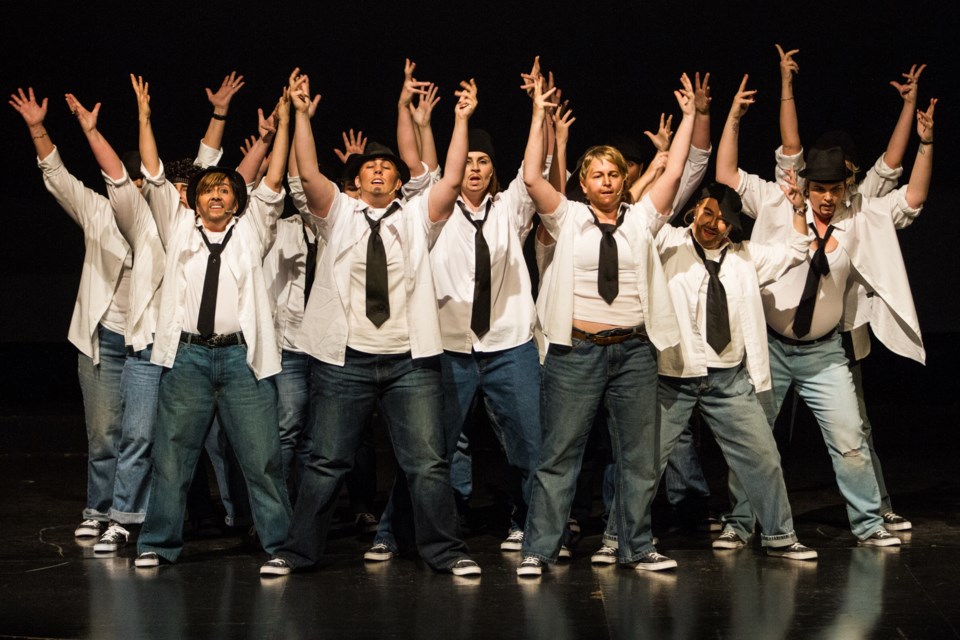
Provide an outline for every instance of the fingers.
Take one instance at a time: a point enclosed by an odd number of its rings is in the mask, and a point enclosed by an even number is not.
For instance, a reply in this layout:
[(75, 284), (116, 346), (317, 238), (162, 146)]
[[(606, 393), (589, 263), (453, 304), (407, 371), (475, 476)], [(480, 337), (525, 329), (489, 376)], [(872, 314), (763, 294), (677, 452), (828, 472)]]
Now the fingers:
[(746, 86), (748, 81), (749, 75), (745, 74), (741, 82), (738, 92), (742, 93), (746, 90)]

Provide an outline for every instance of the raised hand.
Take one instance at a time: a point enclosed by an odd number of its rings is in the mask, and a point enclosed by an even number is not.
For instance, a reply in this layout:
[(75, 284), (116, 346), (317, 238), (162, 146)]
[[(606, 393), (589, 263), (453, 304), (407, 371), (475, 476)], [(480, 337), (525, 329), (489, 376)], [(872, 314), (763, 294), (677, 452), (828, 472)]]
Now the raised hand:
[(269, 144), (272, 140), (276, 133), (276, 111), (271, 112), (270, 115), (265, 117), (262, 108), (258, 108), (258, 131), (260, 138), (264, 140), (265, 143)]
[(149, 83), (144, 81), (142, 76), (136, 76), (130, 74), (131, 83), (136, 96), (138, 106), (139, 118), (149, 118), (151, 114), (149, 88)]
[(784, 184), (779, 185), (781, 189), (796, 211), (805, 208), (805, 199), (802, 190), (798, 187), (796, 171), (793, 166), (786, 173), (783, 178)]
[(310, 108), (316, 109), (314, 102), (318, 103), (320, 98), (319, 94), (314, 100), (310, 100), (310, 89), (308, 75), (299, 73), (301, 68), (297, 67), (291, 73), (288, 79), (287, 93), (295, 109), (299, 112), (305, 113), (310, 117)]
[(799, 74), (799, 67), (797, 63), (792, 57), (801, 50), (796, 49), (785, 52), (781, 45), (775, 44), (776, 48), (780, 57), (780, 69), (782, 82), (792, 83), (793, 76)]
[(474, 78), (467, 81), (460, 81), (461, 90), (455, 91), (455, 96), (459, 99), (455, 108), (455, 117), (463, 119), (469, 119), (474, 112), (478, 104), (477, 97), (477, 86)]
[(643, 132), (651, 141), (658, 151), (665, 151), (669, 150), (673, 135), (672, 124), (672, 115), (666, 117), (664, 113), (661, 113), (658, 131), (654, 134), (648, 130)]
[(681, 79), (682, 89), (674, 91), (675, 96), (681, 109), (685, 116), (695, 114), (695, 95), (692, 83), (686, 73), (682, 73)]
[(918, 68), (915, 63), (908, 72), (901, 74), (904, 79), (903, 84), (892, 80), (889, 84), (895, 88), (906, 103), (916, 104), (917, 99), (918, 81), (921, 74), (927, 65), (922, 63)]
[(746, 87), (749, 75), (744, 75), (740, 86), (736, 95), (735, 95), (731, 109), (731, 115), (738, 119), (742, 117), (747, 111), (750, 105), (755, 102), (756, 90), (747, 90)]
[(576, 119), (573, 115), (572, 109), (569, 108), (569, 101), (567, 100), (558, 105), (555, 112), (552, 117), (555, 130), (556, 140), (558, 144), (566, 143), (569, 138), (569, 131), (570, 127)]
[(210, 88), (204, 88), (209, 101), (214, 108), (215, 113), (225, 114), (233, 97), (244, 84), (242, 75), (238, 75), (233, 70), (229, 75), (225, 77), (219, 89), (214, 93)]
[(933, 134), (934, 120), (933, 118), (935, 107), (938, 101), (936, 98), (932, 98), (926, 111), (917, 109), (917, 132), (923, 145), (932, 143), (934, 138)]
[(67, 93), (65, 97), (68, 106), (72, 114), (76, 116), (81, 127), (84, 132), (88, 133), (96, 129), (97, 121), (101, 103), (97, 102), (92, 111), (88, 111), (76, 98), (73, 94)]
[(414, 121), (420, 129), (429, 126), (433, 109), (440, 100), (438, 93), (438, 87), (430, 82), (426, 92), (418, 95), (417, 104), (415, 108), (412, 104), (408, 105)]
[(42, 124), (47, 113), (48, 99), (44, 98), (40, 103), (37, 102), (33, 88), (29, 86), (26, 94), (22, 88), (18, 88), (18, 92), (11, 95), (8, 102), (23, 118), (28, 127), (36, 126)]
[(398, 103), (398, 108), (407, 108), (412, 102), (414, 95), (426, 95), (431, 84), (430, 82), (422, 81), (417, 81), (413, 76), (416, 64), (405, 58), (404, 81)]
[(252, 150), (258, 138), (254, 136), (249, 136), (243, 140), (243, 144), (240, 146), (240, 150), (243, 156), (247, 156)]
[(335, 153), (342, 163), (346, 163), (350, 155), (357, 154), (362, 155), (365, 149), (367, 142), (367, 138), (363, 136), (362, 131), (358, 131), (356, 135), (351, 127), (348, 134), (345, 130), (342, 135), (344, 146), (343, 152), (339, 148), (334, 148)]
[(291, 101), (289, 89), (284, 86), (280, 97), (274, 109), (271, 117), (275, 125), (275, 131), (287, 127), (290, 119), (290, 105)]
[(532, 100), (534, 96), (533, 87), (533, 81), (539, 82), (541, 77), (539, 56), (536, 56), (533, 63), (530, 73), (521, 73), (521, 78), (525, 81), (520, 87), (527, 92), (528, 95)]
[(709, 114), (710, 104), (712, 100), (709, 84), (710, 72), (706, 72), (701, 83), (700, 73), (696, 71), (694, 86), (694, 104), (697, 113), (703, 115)]

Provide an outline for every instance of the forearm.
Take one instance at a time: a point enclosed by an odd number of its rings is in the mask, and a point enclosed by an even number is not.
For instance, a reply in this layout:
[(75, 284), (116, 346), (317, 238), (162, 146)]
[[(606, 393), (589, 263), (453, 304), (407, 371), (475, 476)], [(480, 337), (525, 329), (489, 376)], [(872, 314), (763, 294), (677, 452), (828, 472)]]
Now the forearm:
[(37, 124), (28, 126), (38, 158), (41, 160), (45, 159), (54, 149), (54, 145), (42, 122)]
[(738, 162), (738, 149), (741, 120), (737, 115), (730, 113), (725, 124), (717, 152), (716, 169), (716, 181), (736, 190), (739, 183)]
[(439, 182), (430, 191), (429, 214), (431, 221), (436, 222), (449, 217), (460, 191), (462, 181), (465, 173), (467, 156), (469, 147), (467, 118), (457, 117), (448, 150), (443, 175)]
[(282, 183), (283, 175), (285, 171), (288, 152), (290, 146), (289, 129), (289, 121), (285, 118), (278, 121), (277, 130), (273, 142), (273, 152), (270, 157), (270, 161), (262, 182), (264, 184), (273, 191), (280, 192), (282, 188)]
[(932, 172), (933, 152), (933, 142), (925, 143), (921, 140), (908, 185), (905, 198), (910, 207), (916, 209), (922, 206), (926, 201), (928, 195)]
[(156, 142), (150, 119), (149, 117), (141, 116), (139, 120), (139, 149), (141, 157), (141, 162), (149, 175), (157, 175), (160, 171), (160, 160)]
[(691, 142), (692, 146), (702, 150), (709, 150), (711, 146), (710, 133), (710, 117), (709, 112), (703, 113), (697, 112), (695, 117)]
[(909, 140), (915, 116), (916, 102), (905, 100), (901, 112), (887, 146), (883, 158), (884, 163), (891, 169), (896, 169), (901, 166)]
[(397, 135), (398, 152), (400, 157), (407, 166), (412, 177), (423, 174), (420, 152), (417, 147), (417, 141), (414, 122), (407, 105), (402, 102), (398, 104)]
[(781, 88), (780, 111), (779, 116), (781, 139), (784, 154), (791, 155), (801, 152), (802, 147), (799, 132), (797, 111), (792, 80), (782, 81)]
[(680, 180), (688, 155), (692, 137), (693, 126), (695, 118), (694, 114), (684, 114), (672, 143), (663, 174), (656, 182), (648, 194), (658, 213), (664, 214), (672, 210), (673, 201), (679, 188)]
[(203, 143), (214, 149), (220, 149), (222, 146), (223, 132), (224, 134), (227, 112), (227, 106), (215, 106), (207, 128), (203, 138)]
[(113, 148), (101, 134), (98, 129), (94, 128), (89, 131), (85, 132), (90, 148), (102, 171), (111, 179), (117, 181), (121, 180), (124, 175), (124, 167), (119, 157)]
[(423, 163), (427, 165), (429, 171), (435, 170), (439, 165), (439, 159), (437, 153), (434, 135), (430, 123), (417, 128), (420, 143), (419, 145), (420, 157)]
[(266, 157), (270, 145), (261, 138), (256, 140), (241, 161), (237, 167), (237, 171), (243, 178), (246, 184), (252, 184), (256, 182), (263, 161)]

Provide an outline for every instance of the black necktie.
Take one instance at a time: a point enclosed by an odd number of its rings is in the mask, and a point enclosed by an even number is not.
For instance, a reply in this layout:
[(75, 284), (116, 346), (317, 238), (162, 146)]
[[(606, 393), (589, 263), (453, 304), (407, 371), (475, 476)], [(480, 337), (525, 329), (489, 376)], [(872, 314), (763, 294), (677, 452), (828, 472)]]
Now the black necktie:
[(492, 197), (487, 203), (483, 218), (479, 221), (472, 218), (461, 201), (456, 202), (466, 218), (475, 228), (475, 281), (471, 319), (471, 330), (481, 339), (489, 330), (490, 324), (491, 302), (491, 259), (488, 245), (483, 235), (482, 229), (492, 205)]
[(211, 244), (201, 226), (197, 227), (209, 252), (198, 316), (197, 325), (199, 334), (204, 337), (208, 337), (214, 334), (215, 315), (221, 262), (221, 255), (231, 236), (234, 228), (232, 225), (219, 244)]
[(614, 234), (624, 220), (626, 211), (619, 215), (615, 224), (601, 223), (595, 213), (591, 210), (594, 222), (601, 232), (602, 236), (600, 243), (598, 265), (598, 291), (600, 295), (608, 304), (612, 304), (619, 292), (619, 261), (617, 244)]
[(691, 238), (695, 251), (703, 263), (709, 277), (707, 295), (706, 340), (716, 354), (720, 354), (730, 342), (731, 338), (726, 293), (722, 283), (719, 278), (719, 271), (727, 252), (727, 246), (722, 250), (718, 261), (707, 260), (703, 249), (693, 236), (691, 231)]
[(317, 254), (318, 249), (316, 238), (312, 243), (309, 239), (306, 230), (306, 226), (302, 227), (303, 237), (307, 249), (305, 269), (304, 296), (304, 308), (306, 306), (312, 287), (315, 278)]
[(367, 245), (366, 268), (366, 315), (378, 329), (390, 317), (389, 292), (386, 251), (380, 235), (380, 226), (381, 222), (400, 208), (399, 202), (393, 202), (380, 219), (375, 221), (370, 218), (364, 210), (363, 214), (370, 226), (371, 231)]
[(802, 338), (809, 333), (816, 303), (820, 283), (823, 276), (830, 275), (829, 262), (825, 254), (826, 246), (834, 228), (831, 224), (821, 239), (815, 226), (812, 222), (810, 226), (818, 242), (818, 246), (811, 259), (808, 273), (795, 316), (793, 326), (793, 332), (798, 338)]

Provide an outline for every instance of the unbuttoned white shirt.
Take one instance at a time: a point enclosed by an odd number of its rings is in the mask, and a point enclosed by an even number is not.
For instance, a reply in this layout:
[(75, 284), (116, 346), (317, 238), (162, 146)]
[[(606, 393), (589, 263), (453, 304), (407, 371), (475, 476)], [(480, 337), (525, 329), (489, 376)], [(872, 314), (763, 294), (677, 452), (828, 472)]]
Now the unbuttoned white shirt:
[[(362, 211), (369, 206), (362, 201), (351, 198), (338, 190), (326, 218), (314, 217), (318, 232), (327, 244), (319, 263), (297, 342), (303, 351), (323, 362), (343, 366), (350, 333), (350, 282), (356, 245), (361, 242), (365, 248), (371, 229)], [(412, 358), (419, 358), (437, 355), (443, 350), (429, 252), (443, 226), (443, 221), (434, 223), (429, 220), (428, 203), (429, 189), (408, 201), (401, 201), (401, 209), (384, 220), (381, 225), (381, 234), (391, 234), (399, 244), (403, 258), (402, 282), (406, 297), (406, 320)], [(337, 189), (332, 183), (328, 188)]]
[(72, 220), (80, 226), (84, 235), (85, 251), (78, 293), (68, 333), (68, 339), (79, 351), (93, 360), (94, 364), (99, 364), (99, 341), (97, 337), (97, 328), (111, 304), (124, 271), (124, 264), (129, 261), (131, 248), (118, 229), (109, 199), (86, 187), (66, 170), (56, 146), (53, 151), (44, 158), (38, 160), (45, 186)]
[[(221, 276), (226, 266), (236, 283), (239, 293), (239, 325), (247, 345), (247, 364), (259, 380), (280, 372), (280, 356), (277, 349), (270, 303), (263, 274), (262, 263), (275, 238), (277, 220), (282, 212), (284, 191), (274, 192), (262, 183), (250, 193), (245, 213), (236, 219), (233, 235), (222, 253)], [(186, 311), (186, 283), (185, 264), (195, 254), (208, 251), (197, 229), (195, 215), (191, 210), (168, 206), (159, 210), (152, 207), (159, 234), (165, 241), (167, 261), (161, 293), (160, 311), (152, 358), (153, 363), (168, 367), (174, 366)], [(157, 176), (144, 175), (147, 182), (159, 186), (167, 184), (162, 172)]]
[[(741, 355), (751, 380), (758, 392), (771, 388), (765, 321), (760, 292), (761, 287), (777, 279), (791, 266), (803, 261), (809, 242), (807, 237), (794, 231), (788, 244), (770, 246), (748, 241), (726, 244), (727, 251), (719, 271), (719, 278), (726, 292), (728, 316), (732, 339), (727, 349)], [(667, 226), (658, 233), (656, 242), (669, 284), (672, 301), (680, 331), (680, 343), (662, 351), (659, 358), (660, 375), (675, 377), (698, 377), (707, 375), (709, 367), (718, 365), (712, 360), (717, 357), (706, 341), (706, 298), (709, 275), (694, 247), (689, 226), (681, 228)]]
[(519, 174), (505, 190), (493, 197), (486, 195), (472, 219), (481, 220), (489, 202), (490, 209), (482, 228), (483, 236), (489, 248), (491, 277), (490, 330), (480, 339), (470, 329), (475, 283), (475, 260), (476, 228), (460, 208), (462, 204), (471, 215), (474, 209), (461, 197), (430, 253), (444, 350), (462, 353), (498, 351), (524, 344), (532, 339), (536, 314), (529, 274), (523, 254), (523, 243), (530, 230), (535, 208)]
[(165, 252), (149, 207), (139, 190), (124, 169), (123, 177), (115, 181), (104, 174), (108, 189), (108, 194), (115, 216), (116, 223), (122, 235), (133, 248), (133, 264), (125, 336), (125, 343), (138, 352), (153, 343), (159, 311), (160, 297), (159, 293), (165, 267)]
[[(615, 233), (624, 235), (632, 251), (646, 332), (656, 348), (661, 351), (678, 343), (680, 336), (666, 278), (654, 242), (654, 237), (673, 212), (658, 213), (647, 195), (640, 202), (627, 207), (624, 220)], [(588, 205), (570, 201), (562, 195), (560, 204), (555, 212), (540, 215), (547, 230), (557, 241), (552, 260), (544, 273), (537, 304), (537, 308), (546, 342), (570, 346), (574, 315), (574, 253), (575, 235), (595, 224)]]
[[(835, 227), (833, 235), (849, 255), (852, 267), (863, 281), (866, 293), (863, 298), (847, 293), (841, 329), (847, 332), (869, 323), (875, 335), (892, 351), (921, 363), (925, 362), (925, 350), (898, 240), (895, 231), (909, 225), (923, 208), (910, 208), (905, 199), (905, 186), (882, 197), (865, 197), (858, 193), (852, 197), (849, 206), (838, 207), (831, 224)], [(778, 186), (739, 170), (740, 179), (737, 191), (741, 196), (744, 212), (757, 219), (752, 236), (754, 240), (768, 244), (780, 242), (792, 225), (784, 211), (793, 208)], [(808, 205), (807, 221), (812, 223), (812, 214)]]

